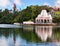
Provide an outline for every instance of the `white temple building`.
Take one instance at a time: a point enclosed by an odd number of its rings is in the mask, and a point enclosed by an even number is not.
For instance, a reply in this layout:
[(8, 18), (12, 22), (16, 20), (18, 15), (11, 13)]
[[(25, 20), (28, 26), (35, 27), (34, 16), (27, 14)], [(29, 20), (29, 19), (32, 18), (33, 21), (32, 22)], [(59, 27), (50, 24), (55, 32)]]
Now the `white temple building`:
[(52, 18), (51, 14), (47, 13), (47, 11), (46, 10), (42, 10), (41, 13), (42, 14), (40, 14), (36, 17), (35, 22), (37, 24), (43, 24), (48, 23), (52, 23)]

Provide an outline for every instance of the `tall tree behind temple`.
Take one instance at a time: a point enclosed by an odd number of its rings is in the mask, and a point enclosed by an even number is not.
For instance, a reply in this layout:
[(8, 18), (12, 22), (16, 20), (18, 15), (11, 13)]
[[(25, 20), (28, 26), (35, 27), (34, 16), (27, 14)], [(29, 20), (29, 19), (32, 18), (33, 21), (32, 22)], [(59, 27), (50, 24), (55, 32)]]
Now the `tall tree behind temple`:
[(13, 9), (14, 11), (13, 12), (17, 11), (16, 10), (16, 4), (14, 3)]

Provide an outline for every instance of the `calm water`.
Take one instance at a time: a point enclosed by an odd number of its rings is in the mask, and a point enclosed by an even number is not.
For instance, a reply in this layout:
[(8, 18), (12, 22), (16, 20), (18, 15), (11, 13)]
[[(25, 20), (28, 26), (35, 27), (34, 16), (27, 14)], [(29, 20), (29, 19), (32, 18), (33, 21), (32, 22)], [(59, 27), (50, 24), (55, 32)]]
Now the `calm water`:
[(53, 26), (55, 27), (51, 26), (22, 26), (24, 27), (20, 26), (14, 25), (0, 24), (0, 46), (60, 46), (60, 26)]

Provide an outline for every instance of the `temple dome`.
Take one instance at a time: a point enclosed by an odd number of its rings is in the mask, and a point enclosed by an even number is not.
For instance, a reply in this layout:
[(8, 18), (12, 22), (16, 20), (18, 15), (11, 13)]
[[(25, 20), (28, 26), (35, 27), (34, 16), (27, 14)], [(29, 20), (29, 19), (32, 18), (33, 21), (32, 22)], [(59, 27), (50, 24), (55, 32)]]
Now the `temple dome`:
[(51, 19), (52, 19), (52, 17), (49, 13), (48, 14), (46, 10), (42, 10), (41, 14), (38, 15), (36, 19), (38, 18), (41, 19), (39, 18), (45, 19), (43, 18), (48, 19), (46, 18)]

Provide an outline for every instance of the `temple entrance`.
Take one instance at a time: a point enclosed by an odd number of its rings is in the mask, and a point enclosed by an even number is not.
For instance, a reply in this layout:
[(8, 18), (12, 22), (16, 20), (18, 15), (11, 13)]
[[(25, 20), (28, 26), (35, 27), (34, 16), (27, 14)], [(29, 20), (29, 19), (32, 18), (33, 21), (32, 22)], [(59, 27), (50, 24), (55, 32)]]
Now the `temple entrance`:
[(46, 19), (45, 21), (44, 19), (44, 23), (47, 23)]
[(49, 20), (46, 21), (49, 23)]
[(43, 23), (43, 20), (41, 20), (41, 23)]

